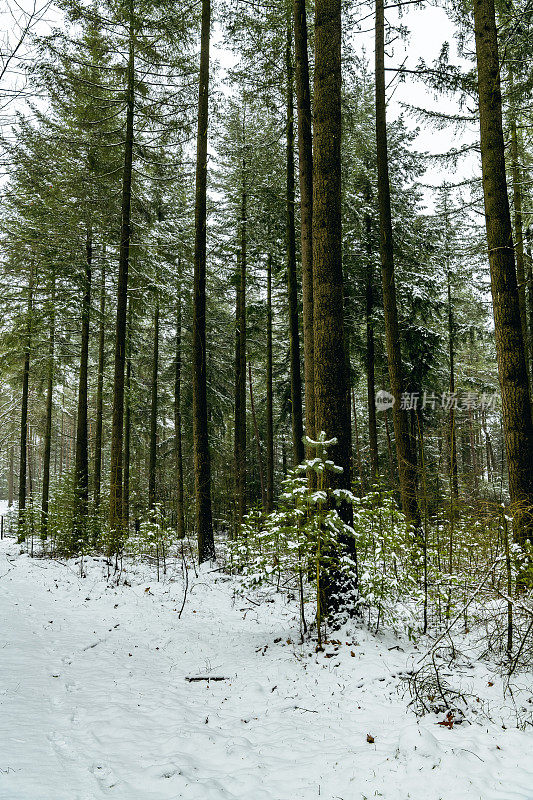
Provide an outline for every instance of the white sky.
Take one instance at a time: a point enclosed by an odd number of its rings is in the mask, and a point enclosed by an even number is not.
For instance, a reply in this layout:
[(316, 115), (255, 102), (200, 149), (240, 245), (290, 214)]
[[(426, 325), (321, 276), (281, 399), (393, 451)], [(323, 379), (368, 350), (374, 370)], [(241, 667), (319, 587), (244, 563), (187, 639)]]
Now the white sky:
[[(407, 41), (398, 40), (388, 50), (390, 57), (387, 62), (388, 67), (399, 66), (407, 56), (406, 67), (413, 69), (421, 57), (430, 65), (438, 55), (444, 42), (450, 42), (450, 61), (470, 66), (458, 58), (455, 40), (455, 26), (441, 7), (429, 6), (425, 8), (408, 8), (400, 22), (412, 31)], [(407, 78), (403, 84), (394, 81), (388, 92), (391, 97), (388, 113), (390, 121), (403, 112), (402, 102), (444, 111), (451, 114), (458, 112), (458, 103), (452, 98), (442, 96), (438, 98), (421, 82)], [(456, 132), (450, 127), (440, 131), (426, 123), (421, 124), (408, 115), (405, 116), (410, 127), (420, 126), (420, 133), (415, 145), (419, 150), (434, 153), (442, 153), (476, 139), (478, 135), (477, 126), (470, 126), (470, 130)], [(443, 173), (441, 166), (429, 165), (425, 179), (427, 183), (438, 185), (445, 179), (449, 181), (479, 176), (480, 167), (476, 156), (471, 156), (460, 162), (456, 172)], [(367, 17), (362, 25), (366, 32), (353, 34), (355, 46), (358, 52), (365, 53), (371, 69), (373, 68), (374, 48), (373, 16), (368, 6), (363, 6), (359, 15)], [(212, 56), (220, 61), (223, 68), (234, 61), (233, 55), (225, 49), (219, 27), (214, 26)], [(14, 15), (20, 17), (13, 0), (0, 0), (0, 24), (7, 38), (10, 34), (8, 22), (12, 17), (9, 13), (9, 2), (13, 3)], [(46, 21), (38, 26), (40, 34), (51, 24), (56, 24), (60, 16), (52, 4), (44, 16)], [(46, 8), (47, 0), (16, 0), (20, 7), (32, 11), (35, 2), (38, 8)], [(396, 10), (390, 8), (386, 13), (389, 20), (394, 23), (399, 19)], [(427, 202), (431, 204), (430, 193), (426, 193)], [(26, 48), (22, 48), (20, 54), (27, 55)], [(393, 73), (387, 73), (387, 81), (393, 77)], [(9, 76), (4, 76), (9, 83)], [(11, 31), (12, 40), (15, 34)]]
[[(445, 153), (452, 148), (460, 149), (462, 145), (476, 141), (479, 134), (477, 123), (459, 131), (451, 125), (439, 131), (427, 122), (419, 122), (406, 112), (403, 103), (444, 112), (451, 115), (460, 113), (458, 102), (455, 98), (444, 95), (437, 97), (424, 83), (406, 76), (405, 82), (394, 81), (388, 90), (388, 119), (393, 120), (403, 113), (409, 128), (419, 127), (420, 132), (415, 142), (416, 149), (433, 154)], [(387, 10), (387, 19), (392, 23), (400, 22), (412, 32), (406, 41), (397, 40), (387, 51), (390, 56), (386, 61), (386, 67), (396, 67), (402, 64), (407, 55), (406, 69), (414, 69), (421, 58), (429, 65), (439, 56), (444, 41), (450, 43), (450, 63), (470, 68), (471, 64), (458, 56), (455, 25), (443, 8), (428, 6), (424, 8), (411, 8), (400, 18), (395, 10)], [(480, 165), (476, 156), (472, 154), (461, 159), (456, 169), (444, 169), (443, 165), (429, 162), (424, 181), (431, 185), (439, 186), (445, 181), (454, 182), (480, 176)], [(353, 32), (353, 40), (356, 52), (366, 56), (370, 69), (373, 70), (374, 53), (374, 18), (368, 6), (361, 7), (361, 17), (367, 17), (362, 24), (363, 32)], [(218, 25), (214, 31), (212, 51), (214, 58), (218, 59), (223, 69), (235, 62), (234, 55), (225, 48)], [(425, 196), (427, 206), (432, 207), (431, 191), (426, 191)], [(393, 73), (387, 73), (387, 84), (393, 77)]]
[[(409, 128), (419, 127), (420, 132), (415, 142), (416, 149), (433, 154), (445, 153), (452, 148), (460, 149), (462, 145), (476, 141), (479, 135), (478, 123), (459, 130), (451, 126), (438, 130), (428, 122), (417, 120), (405, 110), (403, 103), (452, 115), (461, 113), (469, 114), (464, 108), (461, 112), (457, 98), (446, 95), (438, 96), (421, 81), (407, 76), (405, 82), (394, 81), (387, 92), (389, 121), (403, 113)], [(414, 69), (421, 57), (429, 67), (439, 55), (444, 41), (450, 44), (450, 63), (469, 69), (473, 64), (458, 56), (455, 25), (442, 8), (428, 6), (422, 9), (413, 8), (403, 15), (400, 22), (411, 31), (407, 41), (396, 40), (392, 47), (387, 47), (386, 68), (399, 67), (407, 57), (405, 68)], [(439, 186), (445, 180), (452, 182), (480, 176), (480, 166), (477, 156), (473, 154), (460, 160), (457, 168), (444, 169), (443, 165), (430, 162), (424, 180), (429, 184)], [(366, 33), (356, 34), (354, 39), (357, 49), (364, 48), (372, 70), (374, 55), (373, 15), (363, 26), (372, 29)], [(397, 12), (389, 10), (385, 13), (392, 24), (399, 20)], [(389, 71), (386, 76), (387, 85), (394, 76)], [(426, 195), (426, 201), (431, 204), (429, 191)]]

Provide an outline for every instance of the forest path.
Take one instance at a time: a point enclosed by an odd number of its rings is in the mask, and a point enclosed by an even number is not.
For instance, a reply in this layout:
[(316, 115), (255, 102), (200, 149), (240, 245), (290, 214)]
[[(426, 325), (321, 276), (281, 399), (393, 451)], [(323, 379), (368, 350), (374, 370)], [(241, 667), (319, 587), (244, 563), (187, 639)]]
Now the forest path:
[[(86, 578), (80, 578), (76, 565), (27, 558), (11, 541), (0, 544), (0, 800), (169, 800), (176, 798), (191, 800), (358, 800), (383, 796), (389, 800), (515, 800), (533, 800), (533, 734), (486, 723), (443, 729), (431, 715), (419, 724), (407, 708), (398, 673), (411, 665), (417, 651), (391, 638), (375, 638), (363, 629), (343, 630), (342, 644), (329, 646), (317, 657), (309, 644), (298, 645), (294, 604), (281, 599), (258, 606), (233, 594), (234, 583), (215, 573), (190, 576), (190, 590), (182, 617), (178, 619), (184, 591), (178, 573), (162, 584), (132, 569), (127, 573), (131, 586), (107, 587), (102, 562), (88, 560)], [(221, 682), (186, 682), (186, 676), (210, 674), (227, 677)], [(487, 676), (479, 666), (476, 679), (487, 687)], [(366, 741), (367, 732), (376, 738), (372, 745)]]

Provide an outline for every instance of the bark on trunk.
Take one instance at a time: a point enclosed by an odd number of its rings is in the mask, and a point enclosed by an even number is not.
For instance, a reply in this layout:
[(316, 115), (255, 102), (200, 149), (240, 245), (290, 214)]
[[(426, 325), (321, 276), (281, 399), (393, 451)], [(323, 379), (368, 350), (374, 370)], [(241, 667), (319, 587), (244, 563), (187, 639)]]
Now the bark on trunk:
[(48, 353), (48, 367), (46, 401), (43, 464), (42, 496), (41, 511), (41, 539), (46, 541), (48, 534), (48, 521), (49, 501), (52, 423), (52, 406), (54, 371), (55, 331), (55, 276), (52, 277), (50, 304), (50, 327)]
[[(515, 110), (512, 106), (515, 101), (511, 97), (510, 123), (511, 143), (511, 165), (513, 196), (514, 226), (514, 237), (516, 270), (518, 286), (518, 296), (521, 325), (526, 357), (526, 366), (529, 361), (528, 354), (528, 331), (526, 305), (526, 288), (522, 207), (523, 206), (521, 182), (522, 178), (519, 160), (519, 149)], [(510, 89), (512, 94), (513, 89), (512, 72), (511, 75)]]
[(533, 261), (531, 245), (531, 232), (529, 227), (526, 231), (527, 245), (526, 269), (527, 281), (527, 313), (528, 333), (527, 340), (530, 359), (529, 364), (529, 374), (533, 385)]
[(156, 482), (157, 460), (157, 425), (158, 403), (158, 380), (159, 358), (159, 320), (160, 314), (158, 290), (156, 288), (156, 295), (154, 315), (153, 334), (153, 351), (151, 392), (150, 425), (149, 464), (149, 486), (148, 497), (150, 510), (154, 509), (156, 502)]
[(287, 29), (286, 50), (286, 108), (287, 112), (286, 149), (286, 199), (287, 279), (289, 322), (291, 400), (291, 411), (293, 454), (293, 465), (296, 466), (304, 460), (302, 393), (300, 354), (298, 310), (298, 292), (296, 267), (295, 220), (294, 135), (293, 83), (292, 46), (292, 32), (289, 16)]
[(8, 487), (8, 506), (10, 509), (13, 505), (14, 495), (14, 447), (12, 444), (9, 451), (9, 464)]
[(503, 422), (508, 468), (510, 497), (515, 517), (514, 529), (516, 540), (520, 543), (532, 538), (531, 508), (533, 504), (533, 431), (530, 400), (520, 308), (506, 179), (502, 122), (502, 110), (497, 33), (493, 0), (474, 0), (474, 16), (478, 79), (481, 154), (487, 237), (491, 277), (497, 355), (502, 398)]
[(367, 265), (365, 309), (366, 339), (366, 364), (368, 421), (371, 483), (375, 483), (379, 476), (379, 465), (375, 393), (375, 354), (374, 327), (372, 318), (374, 302), (374, 280), (372, 258), (371, 235), (371, 218), (367, 215), (366, 220), (367, 250), (368, 261)]
[(100, 506), (101, 488), (102, 456), (103, 412), (103, 389), (105, 345), (105, 251), (102, 256), (101, 284), (100, 291), (98, 355), (98, 364), (96, 410), (95, 443), (94, 464), (94, 496), (93, 498), (96, 514)]
[(183, 467), (182, 444), (182, 424), (181, 401), (181, 346), (182, 324), (181, 295), (182, 288), (181, 279), (181, 269), (179, 265), (180, 284), (178, 290), (178, 297), (176, 321), (176, 343), (175, 366), (174, 408), (175, 447), (176, 469), (176, 503), (177, 525), (177, 535), (179, 539), (183, 539), (185, 535), (184, 507)]
[(273, 424), (273, 370), (272, 347), (272, 257), (269, 253), (267, 264), (267, 332), (266, 355), (266, 476), (266, 512), (271, 513), (273, 509), (274, 491), (274, 447)]
[(124, 414), (124, 451), (123, 474), (122, 497), (122, 507), (124, 524), (124, 528), (126, 535), (129, 529), (130, 511), (130, 466), (131, 462), (130, 453), (131, 429), (131, 373), (132, 365), (131, 360), (133, 304), (131, 296), (128, 301), (127, 320), (126, 343), (126, 364), (125, 387)]
[(90, 224), (87, 229), (86, 248), (86, 256), (84, 280), (84, 293), (82, 301), (81, 346), (80, 356), (77, 411), (75, 464), (74, 487), (73, 536), (73, 547), (76, 552), (86, 544), (88, 509), (88, 371), (92, 266), (92, 232)]
[(449, 388), (451, 401), (449, 415), (449, 436), (450, 470), (450, 485), (452, 502), (458, 502), (458, 472), (457, 451), (456, 434), (455, 427), (456, 423), (455, 412), (453, 397), (455, 393), (455, 326), (451, 293), (451, 287), (449, 271), (448, 270), (447, 276), (448, 312), (448, 336), (449, 358)]
[(109, 551), (116, 554), (120, 549), (124, 527), (123, 498), (123, 434), (124, 412), (124, 382), (128, 280), (131, 234), (131, 208), (134, 126), (134, 46), (133, 23), (133, 0), (130, 1), (130, 33), (127, 81), (126, 133), (122, 187), (122, 209), (116, 320), (113, 404), (110, 465), (110, 509), (109, 514), (112, 536)]
[(196, 526), (200, 563), (214, 557), (215, 553), (212, 520), (211, 491), (211, 473), (208, 428), (207, 388), (206, 330), (206, 208), (209, 63), (211, 8), (210, 0), (202, 0), (201, 43), (198, 106), (195, 215), (194, 287), (193, 300), (193, 432), (196, 508)]
[(264, 476), (263, 460), (260, 437), (255, 407), (252, 379), (252, 375), (251, 362), (248, 363), (249, 382), (250, 402), (255, 435), (260, 482), (262, 503), (263, 511), (266, 511), (267, 502), (266, 499), (266, 490)]
[[(323, 430), (328, 438), (336, 437), (337, 443), (328, 451), (328, 455), (344, 472), (330, 479), (332, 484), (345, 488), (351, 488), (351, 430), (349, 396), (349, 380), (345, 350), (342, 258), (341, 203), (341, 0), (317, 0), (315, 7), (315, 64), (314, 87), (315, 109), (314, 124), (313, 207), (313, 279), (314, 325), (315, 411), (316, 436)], [(351, 521), (351, 507), (344, 507), (341, 512), (346, 521)], [(353, 541), (345, 543), (353, 551)]]
[[(303, 320), (304, 350), (305, 414), (305, 429), (307, 436), (313, 439), (315, 435), (314, 354), (313, 317), (313, 244), (312, 239), (313, 187), (312, 128), (308, 54), (308, 43), (306, 9), (305, 0), (294, 0), (293, 9), (294, 15), (295, 79), (297, 104), (300, 201)], [(314, 455), (310, 450), (308, 456)]]
[(352, 387), (351, 393), (352, 397), (352, 404), (355, 440), (355, 447), (356, 459), (358, 471), (360, 487), (360, 495), (364, 494), (364, 484), (361, 451), (359, 437), (359, 429), (355, 397), (355, 391)]
[(26, 504), (27, 460), (28, 420), (29, 378), (32, 332), (33, 294), (34, 271), (33, 264), (31, 264), (28, 288), (28, 301), (25, 348), (22, 382), (21, 416), (20, 423), (20, 451), (19, 474), (18, 505), (18, 515), (19, 535), (24, 535), (23, 529)]
[(246, 310), (245, 306), (246, 300), (246, 195), (243, 188), (242, 198), (241, 239), (241, 249), (237, 255), (236, 296), (235, 372), (234, 461), (235, 514), (235, 534), (240, 531), (246, 511)]

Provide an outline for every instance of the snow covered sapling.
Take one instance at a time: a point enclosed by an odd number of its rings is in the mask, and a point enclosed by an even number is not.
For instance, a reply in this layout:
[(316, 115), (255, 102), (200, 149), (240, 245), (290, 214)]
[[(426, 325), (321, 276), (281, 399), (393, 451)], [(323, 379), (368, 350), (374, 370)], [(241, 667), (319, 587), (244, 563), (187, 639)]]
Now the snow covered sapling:
[[(327, 457), (327, 449), (338, 442), (334, 438), (328, 440), (323, 430), (315, 441), (305, 436), (304, 441), (307, 447), (315, 450), (315, 457), (304, 462), (301, 466), (308, 473), (314, 473), (316, 477), (316, 489), (309, 489), (306, 496), (307, 508), (306, 536), (308, 544), (314, 556), (316, 597), (317, 648), (322, 650), (322, 623), (327, 614), (333, 599), (334, 586), (346, 588), (357, 585), (357, 566), (349, 556), (342, 543), (347, 537), (355, 535), (353, 529), (344, 523), (338, 512), (337, 507), (341, 502), (353, 504), (355, 497), (349, 490), (330, 489), (328, 475), (341, 473), (342, 469)], [(345, 597), (335, 599), (334, 607), (338, 610), (343, 605), (352, 602), (357, 598)]]
[(353, 501), (354, 531), (358, 555), (360, 604), (368, 609), (369, 621), (378, 630), (381, 624), (401, 625), (411, 631), (415, 624), (415, 611), (424, 598), (416, 579), (417, 565), (412, 559), (422, 557), (415, 544), (413, 530), (390, 493), (375, 491)]
[(165, 525), (164, 518), (160, 507), (157, 503), (156, 506), (150, 511), (147, 519), (141, 522), (138, 533), (128, 540), (128, 550), (139, 555), (143, 555), (155, 559), (157, 572), (157, 580), (160, 580), (161, 569), (166, 576), (167, 559), (167, 555), (172, 544), (173, 530)]
[[(306, 444), (316, 450), (316, 456), (304, 462), (288, 475), (284, 482), (278, 510), (263, 518), (259, 511), (253, 511), (245, 518), (240, 537), (230, 542), (228, 546), (231, 562), (242, 574), (243, 585), (248, 589), (263, 584), (286, 587), (292, 580), (300, 602), (302, 634), (307, 630), (304, 613), (307, 586), (312, 585), (317, 607), (316, 619), (320, 647), (323, 621), (326, 615), (326, 588), (331, 595), (332, 577), (345, 573), (346, 580), (336, 581), (337, 585), (355, 585), (356, 566), (341, 546), (342, 538), (353, 534), (353, 530), (347, 527), (339, 515), (336, 506), (341, 502), (352, 502), (352, 493), (329, 489), (327, 475), (341, 471), (327, 456), (327, 450), (334, 442), (321, 433), (316, 441), (306, 439)], [(316, 487), (309, 487), (308, 477), (311, 472), (317, 476)]]

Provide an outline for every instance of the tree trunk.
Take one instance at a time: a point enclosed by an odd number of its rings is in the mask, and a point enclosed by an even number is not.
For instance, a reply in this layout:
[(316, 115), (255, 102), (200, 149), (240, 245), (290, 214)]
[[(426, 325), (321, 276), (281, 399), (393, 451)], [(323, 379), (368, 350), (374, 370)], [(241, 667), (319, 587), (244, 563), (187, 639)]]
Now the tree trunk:
[[(519, 307), (526, 358), (526, 366), (528, 362), (528, 331), (526, 305), (526, 287), (524, 257), (523, 219), (522, 214), (522, 189), (521, 184), (522, 178), (519, 160), (519, 149), (515, 110), (513, 106), (515, 98), (511, 97), (510, 122), (511, 144), (511, 165), (513, 196), (514, 226), (514, 238)], [(512, 94), (513, 89), (512, 72), (510, 72), (510, 89)]]
[(359, 430), (356, 405), (355, 396), (355, 391), (352, 387), (351, 393), (355, 439), (355, 447), (356, 459), (358, 470), (360, 489), (360, 495), (364, 494), (364, 485), (361, 453), (359, 437)]
[(450, 277), (449, 270), (447, 270), (447, 289), (448, 311), (448, 336), (449, 358), (449, 382), (450, 400), (449, 423), (449, 442), (450, 464), (450, 486), (452, 502), (458, 502), (458, 471), (457, 452), (456, 433), (455, 429), (456, 421), (454, 403), (453, 397), (455, 393), (455, 326), (452, 301)]
[(479, 493), (478, 478), (480, 473), (478, 463), (476, 447), (475, 434), (473, 424), (471, 409), (468, 409), (468, 417), (469, 437), (471, 456), (472, 473), (473, 483), (474, 497), (477, 498)]
[(267, 264), (267, 331), (266, 354), (266, 434), (265, 438), (266, 444), (266, 512), (270, 514), (273, 510), (274, 490), (274, 447), (273, 424), (273, 370), (272, 347), (272, 257), (269, 253)]
[(237, 255), (236, 296), (236, 327), (235, 350), (235, 407), (234, 430), (234, 472), (235, 494), (235, 533), (239, 533), (246, 511), (246, 312), (246, 232), (245, 228), (246, 196), (243, 188), (242, 198), (241, 241), (241, 249)]
[(84, 278), (84, 294), (82, 302), (81, 345), (80, 357), (77, 412), (74, 490), (73, 528), (73, 548), (77, 551), (86, 543), (88, 508), (88, 367), (90, 324), (91, 285), (92, 269), (92, 232), (90, 224), (87, 229), (85, 273)]
[(526, 262), (527, 284), (528, 288), (527, 299), (528, 343), (528, 347), (530, 358), (529, 369), (529, 373), (533, 382), (533, 261), (531, 245), (531, 232), (529, 227), (526, 231), (527, 243), (527, 257)]
[(156, 294), (153, 329), (153, 350), (152, 371), (151, 394), (150, 423), (149, 464), (149, 484), (148, 495), (149, 509), (153, 510), (156, 503), (156, 481), (157, 459), (157, 426), (158, 404), (158, 379), (159, 357), (159, 318), (160, 314), (158, 289), (156, 289)]
[(130, 469), (131, 459), (130, 455), (131, 427), (131, 355), (133, 304), (131, 295), (128, 300), (127, 319), (126, 342), (126, 365), (125, 388), (124, 421), (124, 450), (123, 473), (122, 498), (122, 506), (124, 525), (124, 531), (127, 533), (129, 529), (130, 509)]
[(193, 432), (196, 505), (196, 525), (200, 563), (214, 557), (215, 553), (212, 520), (211, 495), (211, 474), (208, 429), (206, 351), (206, 199), (207, 177), (207, 151), (210, 29), (211, 11), (210, 0), (202, 0), (201, 44), (199, 86), (197, 143), (195, 214), (194, 286), (193, 303)]
[(255, 407), (253, 391), (251, 362), (248, 363), (249, 381), (250, 402), (255, 435), (257, 452), (258, 466), (260, 480), (262, 504), (263, 511), (266, 511), (267, 502), (266, 499), (266, 490), (264, 476), (263, 462), (260, 438)]
[(60, 453), (59, 474), (61, 479), (63, 473), (63, 468), (65, 455), (64, 451), (65, 425), (64, 397), (64, 386), (62, 387), (61, 402), (61, 420), (60, 443)]
[(293, 465), (297, 467), (304, 459), (303, 428), (302, 393), (300, 355), (298, 309), (298, 295), (296, 265), (295, 222), (294, 135), (293, 84), (293, 71), (291, 47), (292, 43), (292, 32), (289, 16), (287, 28), (286, 53), (286, 77), (287, 81), (286, 92), (287, 121), (286, 140), (286, 188), (287, 220), (286, 224), (287, 254), (287, 278), (289, 321), (291, 400), (291, 409), (293, 452)]
[(367, 250), (368, 259), (367, 264), (365, 310), (366, 338), (366, 365), (368, 422), (371, 480), (372, 485), (379, 479), (379, 464), (375, 396), (375, 354), (374, 327), (372, 318), (374, 302), (374, 282), (372, 258), (372, 249), (370, 236), (371, 228), (371, 219), (368, 214), (366, 218)]
[(175, 446), (176, 468), (176, 480), (177, 484), (176, 491), (177, 537), (182, 540), (185, 536), (184, 507), (183, 467), (182, 448), (182, 427), (181, 404), (181, 347), (182, 325), (181, 294), (182, 290), (181, 273), (181, 264), (178, 268), (180, 279), (177, 308), (176, 325), (175, 383), (174, 388), (174, 410)]
[[(331, 484), (341, 488), (351, 488), (351, 430), (349, 396), (349, 380), (345, 349), (341, 214), (341, 0), (317, 0), (315, 7), (315, 61), (314, 94), (315, 98), (313, 188), (313, 283), (314, 319), (315, 418), (316, 436), (323, 430), (328, 439), (335, 437), (338, 442), (328, 450), (328, 456), (343, 470), (342, 474), (331, 476)], [(346, 521), (352, 521), (351, 507), (342, 507), (342, 515)], [(353, 541), (346, 542), (349, 549), (354, 552)]]
[[(305, 428), (307, 436), (313, 439), (315, 435), (314, 352), (313, 313), (313, 243), (312, 239), (313, 191), (312, 124), (310, 93), (306, 7), (305, 0), (294, 0), (295, 83), (296, 87), (298, 131), (301, 240), (304, 356), (305, 402)], [(309, 450), (308, 456), (315, 455)]]
[(41, 512), (41, 540), (46, 541), (48, 534), (48, 522), (49, 500), (51, 444), (52, 434), (52, 411), (54, 368), (55, 334), (55, 276), (53, 276), (51, 287), (50, 322), (50, 327), (48, 353), (48, 367), (46, 401), (44, 442), (43, 463), (42, 497)]
[(133, 0), (130, 0), (130, 32), (127, 77), (127, 98), (126, 131), (122, 188), (122, 209), (117, 296), (113, 404), (110, 465), (110, 528), (113, 535), (109, 550), (115, 554), (120, 550), (124, 526), (123, 500), (123, 451), (124, 393), (124, 382), (128, 280), (131, 231), (131, 205), (134, 131), (134, 47), (133, 24)]
[(376, 85), (376, 131), (378, 186), (378, 200), (380, 220), (380, 250), (382, 270), (383, 297), (388, 363), (391, 392), (394, 397), (393, 420), (399, 473), (400, 489), (403, 511), (410, 522), (418, 526), (420, 521), (417, 499), (416, 469), (412, 453), (407, 413), (401, 411), (401, 398), (403, 390), (403, 375), (394, 272), (394, 258), (391, 211), (386, 118), (385, 75), (384, 59), (385, 37), (384, 5), (382, 0), (376, 0), (375, 59)]
[(447, 436), (449, 457), (450, 515), (456, 514), (454, 510), (458, 501), (458, 471), (457, 448), (455, 404), (454, 398), (455, 392), (455, 326), (454, 309), (452, 297), (451, 272), (450, 263), (451, 253), (450, 228), (448, 202), (448, 191), (446, 187), (443, 192), (443, 207), (445, 231), (445, 262), (447, 297), (447, 323), (449, 367), (449, 386), (450, 402), (448, 432)]
[(13, 505), (14, 495), (14, 446), (11, 444), (9, 452), (9, 464), (8, 487), (8, 506), (10, 509)]
[(24, 514), (26, 506), (27, 458), (28, 420), (29, 377), (32, 331), (33, 297), (34, 267), (32, 262), (30, 266), (30, 272), (28, 288), (28, 300), (26, 334), (24, 361), (22, 381), (21, 417), (20, 424), (20, 451), (19, 474), (18, 507), (18, 514), (19, 536), (24, 536), (23, 528), (24, 524)]
[(100, 293), (98, 357), (98, 364), (96, 410), (95, 443), (94, 464), (94, 505), (97, 513), (100, 505), (101, 487), (102, 453), (103, 413), (103, 390), (105, 346), (105, 251), (102, 256), (101, 285)]
[(509, 476), (509, 487), (512, 509), (515, 515), (514, 525), (515, 539), (522, 544), (532, 536), (531, 508), (533, 504), (533, 431), (530, 400), (520, 308), (506, 179), (502, 122), (502, 110), (497, 33), (493, 0), (474, 0), (474, 15), (478, 78), (481, 152), (487, 238), (490, 266), (497, 355), (502, 398), (503, 423)]

